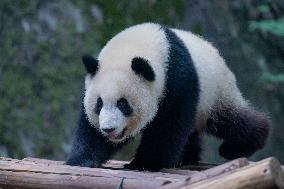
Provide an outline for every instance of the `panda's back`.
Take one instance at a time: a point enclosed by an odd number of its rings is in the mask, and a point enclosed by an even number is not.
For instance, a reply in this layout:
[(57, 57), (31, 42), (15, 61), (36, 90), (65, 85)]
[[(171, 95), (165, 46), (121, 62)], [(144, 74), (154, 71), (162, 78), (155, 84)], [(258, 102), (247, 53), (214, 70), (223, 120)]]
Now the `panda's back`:
[(203, 116), (209, 113), (214, 109), (217, 103), (223, 103), (229, 106), (233, 106), (240, 105), (245, 103), (243, 99), (241, 94), (237, 88), (234, 74), (230, 71), (222, 57), (219, 54), (218, 50), (214, 47), (208, 42), (200, 37), (189, 32), (175, 29), (172, 29), (176, 34), (184, 43), (189, 52), (192, 59), (198, 75), (200, 88), (200, 94), (198, 107), (197, 112)]

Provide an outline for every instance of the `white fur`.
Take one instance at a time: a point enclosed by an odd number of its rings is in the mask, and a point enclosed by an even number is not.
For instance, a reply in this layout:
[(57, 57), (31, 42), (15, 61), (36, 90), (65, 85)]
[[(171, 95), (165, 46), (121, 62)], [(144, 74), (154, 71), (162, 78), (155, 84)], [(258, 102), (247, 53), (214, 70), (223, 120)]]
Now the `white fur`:
[(122, 132), (127, 123), (127, 119), (118, 108), (114, 107), (108, 107), (104, 106), (100, 112), (99, 121), (100, 129), (106, 129), (115, 128), (115, 134), (118, 134)]
[(234, 75), (228, 68), (223, 59), (219, 54), (218, 50), (205, 40), (195, 35), (190, 32), (174, 29), (173, 30), (177, 36), (182, 39), (190, 54), (197, 72), (201, 89), (198, 107), (198, 114), (206, 117), (210, 111), (214, 111), (214, 108), (222, 104), (228, 106), (232, 107), (245, 106), (246, 103), (236, 85), (236, 80)]

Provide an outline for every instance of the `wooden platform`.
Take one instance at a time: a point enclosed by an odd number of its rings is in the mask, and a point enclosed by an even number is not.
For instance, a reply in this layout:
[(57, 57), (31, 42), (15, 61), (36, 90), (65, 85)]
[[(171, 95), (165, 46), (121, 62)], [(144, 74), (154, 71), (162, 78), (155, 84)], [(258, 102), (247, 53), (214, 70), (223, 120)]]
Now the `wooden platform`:
[(275, 158), (270, 158), (257, 162), (249, 162), (244, 158), (239, 159), (217, 166), (210, 164), (203, 164), (196, 166), (190, 166), (179, 169), (164, 169), (159, 172), (147, 172), (131, 171), (122, 169), (123, 165), (128, 162), (116, 161), (113, 160), (106, 163), (103, 168), (86, 168), (64, 165), (64, 162), (47, 160), (34, 158), (27, 158), (20, 160), (0, 157), (0, 189), (13, 188), (26, 189), (31, 188), (54, 189), (85, 189), (89, 188), (102, 189), (155, 189), (153, 188), (165, 189), (247, 189), (253, 188), (264, 189), (277, 188), (284, 189), (284, 177), (283, 168)]

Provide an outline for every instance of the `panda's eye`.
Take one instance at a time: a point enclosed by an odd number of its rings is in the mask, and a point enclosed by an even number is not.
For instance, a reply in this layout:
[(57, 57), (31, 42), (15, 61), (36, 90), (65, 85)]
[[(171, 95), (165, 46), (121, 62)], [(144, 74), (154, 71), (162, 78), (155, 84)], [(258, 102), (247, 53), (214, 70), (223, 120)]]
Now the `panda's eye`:
[(103, 106), (103, 102), (100, 96), (97, 100), (96, 106), (95, 109), (95, 113), (99, 115), (101, 110)]
[(126, 99), (124, 98), (120, 98), (117, 102), (117, 106), (122, 113), (126, 116), (130, 116), (132, 114), (133, 110)]

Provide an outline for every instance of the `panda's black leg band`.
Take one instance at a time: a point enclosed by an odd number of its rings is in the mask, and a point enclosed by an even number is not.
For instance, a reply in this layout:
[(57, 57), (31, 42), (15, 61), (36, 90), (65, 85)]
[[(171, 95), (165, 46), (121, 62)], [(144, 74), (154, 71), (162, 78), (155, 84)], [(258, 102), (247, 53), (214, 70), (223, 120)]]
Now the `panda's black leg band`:
[(173, 167), (180, 166), (180, 160), (181, 160), (191, 127), (188, 125), (177, 125), (175, 121), (169, 121), (165, 124), (149, 125), (148, 128), (144, 131), (140, 145), (138, 149), (135, 157), (129, 165), (124, 167), (130, 169), (144, 170), (157, 171), (163, 168), (168, 168)]
[(202, 150), (201, 145), (201, 140), (200, 135), (198, 131), (194, 131), (189, 137), (185, 147), (184, 150), (182, 161), (182, 165), (190, 165), (188, 164), (194, 165), (198, 164), (200, 160), (200, 155)]
[(232, 159), (240, 157), (247, 157), (251, 155), (255, 152), (260, 149), (264, 146), (269, 133), (270, 126), (269, 125), (269, 120), (265, 114), (255, 111), (247, 107), (243, 108), (237, 108), (233, 109), (227, 108), (223, 108), (213, 113), (207, 121), (207, 132), (219, 138), (224, 140), (219, 149), (219, 154), (227, 159)]

